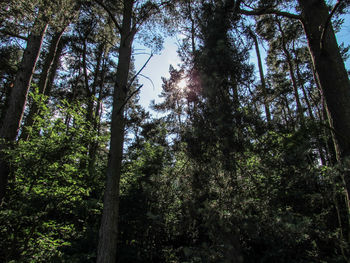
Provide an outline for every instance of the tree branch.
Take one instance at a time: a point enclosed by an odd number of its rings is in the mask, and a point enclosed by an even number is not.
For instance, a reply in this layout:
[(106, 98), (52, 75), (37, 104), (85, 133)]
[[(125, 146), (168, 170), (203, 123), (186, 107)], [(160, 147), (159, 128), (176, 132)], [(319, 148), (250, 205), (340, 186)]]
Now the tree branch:
[(301, 16), (297, 14), (289, 13), (290, 12), (281, 11), (273, 9), (268, 9), (268, 8), (266, 9), (250, 10), (240, 9), (239, 8), (238, 13), (246, 15), (250, 15), (253, 16), (258, 15), (256, 16), (263, 15), (274, 14), (274, 15), (286, 17), (288, 18), (301, 20)]
[(343, 0), (338, 0), (338, 1), (335, 5), (331, 11), (331, 12), (327, 18), (327, 19), (323, 28), (321, 35), (320, 42), (320, 46), (321, 50), (323, 49), (324, 45), (325, 37), (327, 29), (331, 21), (331, 19), (334, 14), (336, 10), (340, 5), (342, 1)]
[(131, 79), (129, 85), (128, 83), (128, 88), (130, 88), (133, 82), (142, 71), (146, 66), (149, 62), (153, 55), (152, 53), (150, 56), (141, 68)]
[(142, 74), (139, 75), (150, 81), (152, 85), (153, 89), (155, 89), (155, 86), (151, 78), (148, 77)]
[(132, 97), (134, 95), (138, 92), (139, 92), (139, 91), (143, 86), (143, 84), (141, 85), (133, 92), (129, 95), (119, 109), (117, 114), (119, 115), (124, 107), (127, 103)]
[(4, 29), (1, 29), (0, 32), (1, 33), (5, 35), (6, 35), (17, 38), (27, 41), (28, 39), (28, 38), (12, 32), (8, 31)]
[(114, 23), (120, 34), (122, 31), (122, 30), (119, 24), (114, 15), (108, 7), (102, 2), (98, 0), (94, 0), (94, 2), (101, 6), (108, 14)]

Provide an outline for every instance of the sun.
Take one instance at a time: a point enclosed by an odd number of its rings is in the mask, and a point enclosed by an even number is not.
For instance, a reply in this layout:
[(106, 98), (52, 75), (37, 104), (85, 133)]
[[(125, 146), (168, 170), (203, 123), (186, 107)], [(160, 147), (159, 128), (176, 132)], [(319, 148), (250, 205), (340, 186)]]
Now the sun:
[(182, 78), (177, 84), (178, 89), (182, 91), (184, 91), (186, 88), (188, 83), (187, 82), (186, 78)]

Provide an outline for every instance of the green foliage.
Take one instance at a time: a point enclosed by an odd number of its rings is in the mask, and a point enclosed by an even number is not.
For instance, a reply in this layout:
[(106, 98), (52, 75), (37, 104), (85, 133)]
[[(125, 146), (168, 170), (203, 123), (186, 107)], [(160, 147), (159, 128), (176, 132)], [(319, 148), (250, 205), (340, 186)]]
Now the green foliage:
[[(84, 120), (85, 112), (78, 104), (72, 105), (63, 100), (54, 112), (42, 103), (46, 98), (37, 94), (32, 94), (33, 99), (41, 105), (41, 114), (36, 116), (34, 126), (30, 128), (30, 141), (21, 141), (5, 153), (11, 165), (12, 172), (9, 184), (9, 193), (0, 213), (1, 226), (0, 230), (2, 238), (0, 244), (2, 253), (1, 257), (3, 262), (44, 262), (92, 262), (95, 255), (96, 236), (91, 240), (92, 234), (96, 235), (97, 220), (101, 212), (101, 186), (100, 172), (97, 171), (93, 178), (81, 164), (88, 158), (85, 143), (96, 139), (97, 133), (90, 129), (90, 124)], [(66, 121), (69, 116), (70, 124)]]

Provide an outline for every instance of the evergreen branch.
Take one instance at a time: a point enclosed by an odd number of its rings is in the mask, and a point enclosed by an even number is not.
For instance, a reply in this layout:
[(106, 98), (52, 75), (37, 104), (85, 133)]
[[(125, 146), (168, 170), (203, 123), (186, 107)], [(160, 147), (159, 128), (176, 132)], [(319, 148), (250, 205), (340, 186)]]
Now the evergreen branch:
[(114, 15), (108, 7), (102, 2), (98, 0), (94, 0), (94, 2), (101, 6), (108, 14), (112, 20), (116, 27), (121, 34), (122, 30), (122, 29), (115, 17)]
[(279, 16), (287, 17), (288, 18), (301, 20), (301, 16), (299, 15), (283, 11), (272, 9), (267, 8), (265, 9), (248, 10), (242, 9), (238, 9), (238, 13), (246, 15), (254, 16), (257, 15), (257, 16), (264, 15), (273, 14)]
[(340, 5), (342, 1), (343, 0), (338, 0), (338, 1), (335, 5), (331, 11), (331, 12), (327, 18), (327, 19), (323, 28), (321, 35), (320, 42), (320, 46), (321, 50), (323, 49), (325, 40), (326, 32), (329, 25), (331, 21), (331, 19), (334, 14), (336, 10)]
[(135, 19), (136, 21), (132, 28), (132, 31), (136, 33), (137, 32), (138, 32), (140, 28), (148, 18), (155, 14), (159, 12), (161, 8), (165, 7), (171, 4), (173, 2), (170, 0), (168, 1), (163, 1), (157, 5), (148, 6), (149, 10), (146, 11), (145, 10), (143, 15)]

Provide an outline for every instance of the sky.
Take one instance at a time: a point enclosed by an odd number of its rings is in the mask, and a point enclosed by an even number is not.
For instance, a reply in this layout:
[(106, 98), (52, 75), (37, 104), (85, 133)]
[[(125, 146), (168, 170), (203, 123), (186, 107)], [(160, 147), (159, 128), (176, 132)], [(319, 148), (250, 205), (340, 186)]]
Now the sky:
[[(162, 82), (161, 77), (169, 78), (169, 66), (172, 65), (175, 67), (181, 62), (177, 54), (177, 49), (178, 49), (175, 38), (166, 38), (164, 42), (164, 47), (160, 54), (153, 55), (153, 56), (144, 69), (140, 74), (144, 75), (139, 77), (139, 83), (144, 85), (141, 89), (140, 98), (140, 103), (143, 107), (147, 108), (153, 99), (158, 103), (160, 100), (159, 95), (162, 89)], [(149, 48), (142, 47), (138, 42), (135, 46), (137, 50), (134, 57), (135, 59), (135, 70), (137, 71), (142, 68), (142, 67), (148, 59), (151, 52)], [(148, 78), (142, 77), (144, 76)]]
[[(162, 89), (161, 88), (162, 82), (161, 77), (169, 78), (169, 66), (172, 65), (175, 67), (182, 62), (177, 55), (177, 42), (176, 38), (166, 38), (164, 42), (164, 47), (160, 54), (153, 56), (141, 73), (143, 75), (147, 77), (147, 78), (140, 76), (139, 79), (139, 83), (143, 84), (140, 95), (140, 103), (144, 108), (149, 109), (149, 106), (152, 100), (159, 102), (160, 100), (159, 95)], [(145, 63), (149, 57), (150, 49), (142, 46), (140, 43), (136, 43), (135, 47), (135, 70), (138, 71)], [(344, 23), (341, 30), (337, 35), (338, 44), (345, 43), (345, 46), (350, 45), (350, 14), (348, 14), (342, 18), (344, 18)], [(257, 61), (253, 54), (249, 62), (255, 65), (255, 70), (257, 70)], [(346, 62), (347, 69), (350, 70), (350, 58)], [(260, 51), (264, 57), (264, 50), (260, 46)]]

